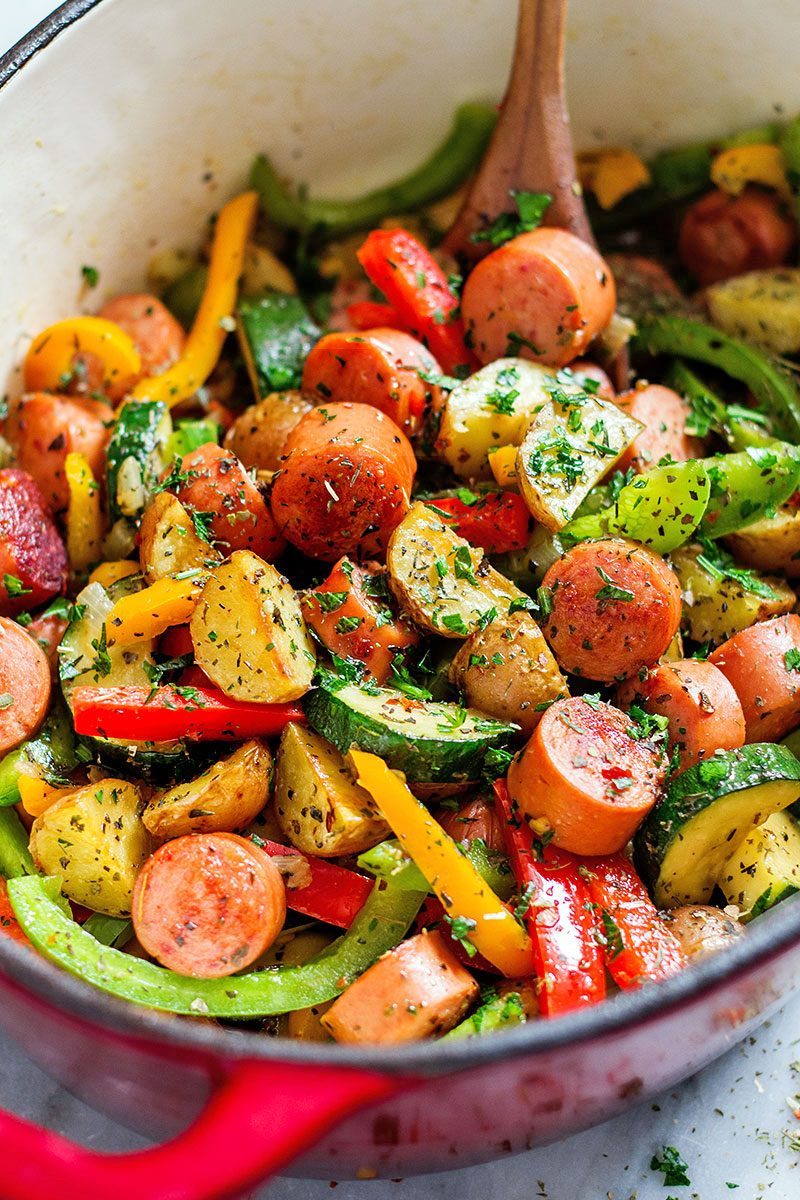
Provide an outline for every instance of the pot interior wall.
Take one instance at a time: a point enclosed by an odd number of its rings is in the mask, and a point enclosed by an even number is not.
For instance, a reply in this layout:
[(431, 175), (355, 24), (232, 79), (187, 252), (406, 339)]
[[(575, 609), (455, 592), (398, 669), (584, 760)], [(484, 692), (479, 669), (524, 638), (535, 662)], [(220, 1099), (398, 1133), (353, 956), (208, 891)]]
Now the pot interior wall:
[[(375, 4), (370, 0), (231, 0), (226, 4), (199, 4), (194, 0), (104, 0), (29, 62), (0, 92), (4, 168), (0, 176), (0, 319), (4, 333), (0, 357), (0, 379), (15, 384), (14, 367), (30, 336), (54, 318), (91, 307), (113, 291), (140, 286), (147, 261), (161, 246), (193, 247), (202, 235), (204, 219), (244, 180), (253, 154), (266, 149), (288, 174), (322, 192), (348, 194), (409, 168), (442, 137), (455, 104), (467, 98), (497, 98), (502, 92), (513, 35), (514, 7), (510, 0), (408, 0), (402, 5)], [(578, 145), (633, 141), (644, 148), (740, 126), (770, 116), (778, 106), (800, 107), (800, 79), (785, 49), (796, 33), (796, 0), (739, 0), (672, 1), (669, 5), (649, 5), (637, 0), (571, 0), (568, 83)], [(80, 266), (86, 262), (100, 269), (100, 288), (89, 296), (81, 288)]]

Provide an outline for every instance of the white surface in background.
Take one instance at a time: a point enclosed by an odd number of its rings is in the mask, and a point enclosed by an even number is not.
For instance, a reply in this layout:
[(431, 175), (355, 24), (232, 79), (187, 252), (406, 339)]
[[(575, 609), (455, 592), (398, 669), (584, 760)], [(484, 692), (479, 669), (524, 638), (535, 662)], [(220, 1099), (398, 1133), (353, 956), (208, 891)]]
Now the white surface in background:
[[(791, 1136), (800, 1137), (800, 1126), (788, 1109), (787, 1098), (800, 1091), (800, 1074), (790, 1067), (800, 1056), (800, 998), (754, 1037), (696, 1078), (652, 1104), (646, 1104), (598, 1128), (551, 1147), (482, 1167), (398, 1183), (341, 1184), (333, 1194), (326, 1183), (283, 1180), (268, 1189), (269, 1200), (318, 1200), (335, 1195), (336, 1200), (632, 1200), (666, 1200), (671, 1194), (685, 1200), (791, 1200), (800, 1194), (800, 1153), (790, 1147)], [(0, 1101), (23, 1115), (97, 1148), (121, 1150), (141, 1146), (143, 1142), (74, 1100), (28, 1062), (4, 1036), (0, 1035)], [(0, 50), (10, 46), (52, 9), (49, 0), (0, 0)], [(649, 1168), (650, 1157), (664, 1145), (675, 1145), (688, 1163), (692, 1188), (666, 1189)]]

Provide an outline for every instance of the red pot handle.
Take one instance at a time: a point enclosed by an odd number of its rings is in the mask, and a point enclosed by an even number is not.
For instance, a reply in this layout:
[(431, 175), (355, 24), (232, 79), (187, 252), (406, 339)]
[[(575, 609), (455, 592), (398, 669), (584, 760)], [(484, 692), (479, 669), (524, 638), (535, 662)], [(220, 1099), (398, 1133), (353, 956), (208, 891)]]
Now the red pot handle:
[(0, 1111), (0, 1196), (5, 1200), (42, 1200), (43, 1196), (67, 1200), (222, 1200), (242, 1194), (283, 1168), (324, 1133), (360, 1107), (391, 1096), (405, 1086), (400, 1080), (370, 1072), (251, 1061), (238, 1064), (217, 1090), (198, 1119), (175, 1139), (154, 1148), (127, 1154), (100, 1154), (10, 1113)]

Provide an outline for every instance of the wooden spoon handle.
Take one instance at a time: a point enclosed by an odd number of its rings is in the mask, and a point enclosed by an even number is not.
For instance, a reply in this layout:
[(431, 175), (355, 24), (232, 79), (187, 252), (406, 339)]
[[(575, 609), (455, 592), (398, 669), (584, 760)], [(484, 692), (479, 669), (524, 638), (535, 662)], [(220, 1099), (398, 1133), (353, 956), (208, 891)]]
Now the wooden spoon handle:
[(448, 252), (475, 260), (492, 248), (486, 243), (472, 243), (469, 237), (502, 213), (513, 209), (509, 189), (549, 193), (553, 198), (545, 219), (547, 224), (565, 228), (593, 245), (594, 241), (575, 177), (574, 155), (564, 89), (564, 50), (566, 19), (566, 0), (520, 0), (515, 52), (507, 91), (493, 135), (461, 210), (444, 243)]

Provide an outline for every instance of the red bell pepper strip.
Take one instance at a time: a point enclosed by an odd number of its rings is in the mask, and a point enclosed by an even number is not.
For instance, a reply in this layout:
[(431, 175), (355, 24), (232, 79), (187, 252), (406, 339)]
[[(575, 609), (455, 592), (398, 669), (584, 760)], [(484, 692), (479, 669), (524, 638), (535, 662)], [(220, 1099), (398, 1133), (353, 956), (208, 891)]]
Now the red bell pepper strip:
[(354, 328), (361, 331), (382, 327), (397, 329), (405, 331), (405, 327), (398, 314), (392, 306), (372, 301), (358, 301), (348, 306), (346, 311), (348, 319)]
[(310, 882), (304, 887), (286, 886), (286, 900), (288, 907), (302, 914), (342, 928), (349, 928), (373, 889), (374, 881), (353, 871), (323, 859), (304, 855), (297, 849), (254, 836), (252, 840), (271, 857), (295, 856), (307, 862), (310, 873)]
[(465, 501), (457, 497), (438, 497), (428, 502), (458, 534), (472, 544), (492, 553), (500, 554), (523, 549), (528, 545), (530, 522), (530, 512), (521, 495), (510, 491), (494, 491), (475, 495), (475, 501)]
[(480, 364), (466, 345), (464, 325), (459, 314), (460, 300), (448, 284), (447, 276), (425, 247), (407, 231), (399, 228), (390, 230), (380, 229), (372, 231), (358, 251), (357, 256), (371, 282), (378, 287), (405, 327), (428, 347), (445, 373), (452, 373), (458, 368), (474, 369)]
[(629, 860), (620, 854), (606, 858), (584, 860), (583, 873), (587, 880), (598, 923), (600, 941), (604, 945), (606, 964), (611, 976), (621, 989), (636, 988), (645, 982), (662, 980), (680, 972), (687, 964), (687, 958), (678, 940), (661, 917)]
[(70, 696), (75, 729), (78, 734), (141, 741), (161, 741), (184, 738), (194, 740), (240, 740), (256, 736), (269, 737), (279, 734), (288, 722), (305, 722), (303, 709), (296, 703), (261, 704), (232, 700), (217, 688), (164, 685), (151, 690), (145, 687), (113, 687), (77, 686)]
[(533, 943), (535, 971), (539, 981), (537, 993), (541, 1015), (551, 1017), (600, 1002), (605, 996), (605, 974), (602, 949), (596, 935), (596, 920), (591, 906), (588, 883), (581, 872), (582, 859), (549, 845), (537, 852), (533, 834), (518, 812), (509, 795), (505, 780), (497, 780), (493, 785), (502, 822), (506, 849), (513, 871), (523, 893), (531, 894), (525, 920)]

